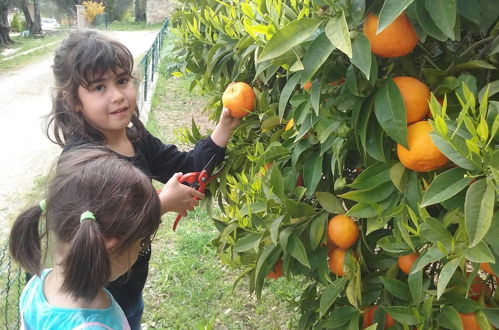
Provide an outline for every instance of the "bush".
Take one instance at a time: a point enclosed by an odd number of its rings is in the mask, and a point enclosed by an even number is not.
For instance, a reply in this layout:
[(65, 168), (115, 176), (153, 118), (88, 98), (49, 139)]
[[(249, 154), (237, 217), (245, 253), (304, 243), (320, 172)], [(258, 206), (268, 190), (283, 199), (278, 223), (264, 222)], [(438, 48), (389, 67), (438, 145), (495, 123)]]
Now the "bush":
[(26, 29), (25, 25), (25, 21), (18, 12), (13, 17), (10, 27), (12, 32), (21, 32), (25, 30)]
[[(497, 284), (499, 245), (496, 234), (499, 229), (499, 74), (497, 67), (499, 60), (499, 4), (496, 0), (394, 1), (296, 1), (292, 0), (250, 1), (184, 0), (171, 19), (185, 65), (182, 72), (195, 76), (192, 85), (212, 95), (213, 119), (219, 118), (221, 94), (232, 80), (250, 82), (257, 93), (257, 109), (243, 119), (229, 143), (227, 162), (216, 183), (211, 183), (209, 199), (219, 203), (224, 215), (214, 221), (220, 233), (216, 240), (222, 261), (245, 268), (242, 276), (251, 276), (251, 289), (258, 297), (277, 261), (283, 259), (283, 273), (289, 280), (302, 275), (314, 282), (302, 293), (300, 328), (357, 328), (377, 322), (380, 330), (393, 318), (396, 329), (423, 328), (471, 329), (469, 321), (485, 329), (499, 326), (499, 309), (494, 293)], [(408, 127), (407, 118), (415, 95), (423, 98), (422, 118)], [(350, 225), (332, 229), (328, 225), (335, 214), (346, 214), (360, 230), (359, 239)], [(416, 93), (395, 77), (412, 77), (427, 86)], [(338, 237), (356, 238), (354, 244), (340, 247)], [(193, 142), (201, 137), (194, 126), (190, 137)]]
[(85, 1), (82, 3), (85, 7), (85, 15), (87, 20), (90, 24), (94, 24), (95, 22), (96, 16), (105, 12), (105, 8), (106, 8), (102, 3), (94, 1)]

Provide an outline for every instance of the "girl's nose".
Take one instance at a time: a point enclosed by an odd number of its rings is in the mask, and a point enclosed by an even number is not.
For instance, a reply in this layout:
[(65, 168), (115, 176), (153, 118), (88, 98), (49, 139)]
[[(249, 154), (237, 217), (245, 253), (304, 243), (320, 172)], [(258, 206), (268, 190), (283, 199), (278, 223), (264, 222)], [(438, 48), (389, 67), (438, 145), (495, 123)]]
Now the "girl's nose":
[(118, 103), (124, 100), (125, 98), (125, 97), (122, 90), (117, 86), (113, 86), (111, 90), (112, 93), (111, 100), (114, 103)]

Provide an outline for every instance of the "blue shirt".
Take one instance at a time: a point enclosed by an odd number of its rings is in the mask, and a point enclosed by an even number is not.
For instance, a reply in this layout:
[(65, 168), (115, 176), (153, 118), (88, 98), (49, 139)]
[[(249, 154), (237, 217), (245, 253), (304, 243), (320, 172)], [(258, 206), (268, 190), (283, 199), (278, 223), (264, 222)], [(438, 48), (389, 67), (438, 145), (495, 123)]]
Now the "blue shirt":
[(111, 300), (111, 306), (104, 309), (76, 308), (65, 308), (50, 305), (45, 297), (43, 287), (46, 276), (50, 273), (51, 269), (47, 269), (42, 272), (41, 277), (37, 276), (32, 277), (23, 290), (20, 301), (21, 329), (32, 330), (42, 329), (46, 330), (85, 329), (92, 329), (96, 330), (109, 329), (122, 329), (129, 330), (130, 328), (122, 310), (109, 292), (105, 290)]

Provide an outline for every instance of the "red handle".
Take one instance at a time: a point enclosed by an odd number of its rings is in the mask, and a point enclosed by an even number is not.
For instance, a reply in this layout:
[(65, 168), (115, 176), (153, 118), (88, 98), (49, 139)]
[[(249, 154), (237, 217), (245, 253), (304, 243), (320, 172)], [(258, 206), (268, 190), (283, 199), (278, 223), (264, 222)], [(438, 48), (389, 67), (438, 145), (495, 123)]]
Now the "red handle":
[[(182, 183), (186, 182), (192, 185), (192, 184), (197, 183), (198, 185), (197, 191), (204, 192), (208, 181), (208, 174), (206, 170), (204, 170), (200, 172), (196, 172), (188, 173), (182, 176), (178, 181)], [(172, 230), (176, 232), (176, 228), (182, 216), (181, 214), (178, 214), (174, 222)], [(199, 198), (195, 197), (194, 198), (194, 199), (199, 200)]]

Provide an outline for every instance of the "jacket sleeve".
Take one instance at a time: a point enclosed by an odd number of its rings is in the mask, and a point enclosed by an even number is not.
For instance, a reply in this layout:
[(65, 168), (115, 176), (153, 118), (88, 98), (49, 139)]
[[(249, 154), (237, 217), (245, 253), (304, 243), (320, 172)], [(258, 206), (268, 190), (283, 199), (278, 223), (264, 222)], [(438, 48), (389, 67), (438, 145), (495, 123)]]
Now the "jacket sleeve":
[(153, 178), (161, 182), (166, 183), (175, 173), (180, 172), (185, 174), (190, 172), (201, 171), (214, 155), (213, 165), (219, 164), (224, 160), (225, 154), (225, 149), (215, 144), (212, 139), (208, 137), (202, 140), (198, 141), (193, 149), (189, 151), (180, 151), (174, 144), (165, 144), (148, 132), (146, 132), (144, 138), (146, 153), (151, 173)]

